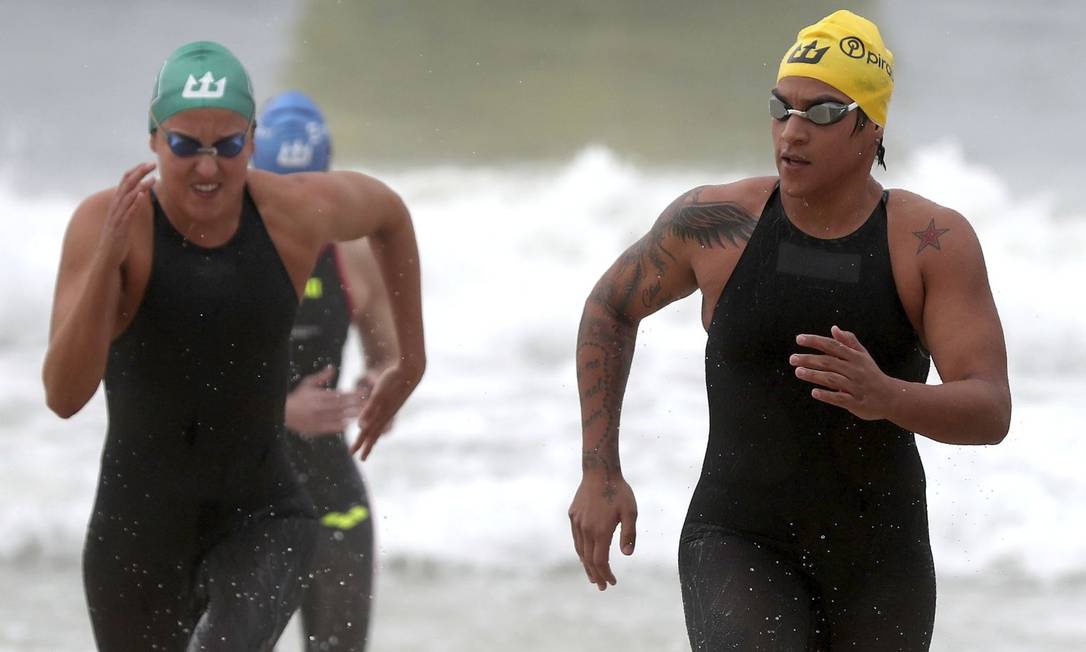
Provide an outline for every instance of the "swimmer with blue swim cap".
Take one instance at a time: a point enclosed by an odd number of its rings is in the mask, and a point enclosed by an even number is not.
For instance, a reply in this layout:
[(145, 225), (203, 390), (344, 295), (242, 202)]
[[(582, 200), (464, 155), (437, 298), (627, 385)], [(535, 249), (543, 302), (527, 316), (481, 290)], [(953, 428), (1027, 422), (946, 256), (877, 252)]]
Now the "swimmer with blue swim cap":
[[(286, 401), (287, 448), (299, 479), (313, 501), (322, 526), (311, 571), (312, 578), (301, 604), (303, 639), (307, 648), (360, 652), (366, 646), (373, 595), (374, 553), (374, 526), (365, 484), (347, 449), (343, 436), (345, 420), (355, 417), (377, 378), (399, 356), (387, 293), (368, 242), (363, 240), (330, 244), (322, 252), (311, 275), (291, 333), (291, 389)], [(281, 174), (328, 171), (331, 160), (331, 142), (322, 112), (306, 94), (291, 90), (269, 99), (259, 117), (252, 162), (255, 168)], [(365, 372), (348, 392), (337, 389), (346, 339), (352, 324), (361, 338)]]
[[(996, 444), (1009, 432), (1010, 400), (1004, 339), (977, 237), (963, 215), (903, 189), (885, 190), (871, 172), (884, 157), (883, 141), (894, 83), (894, 58), (873, 22), (843, 9), (801, 30), (784, 51), (768, 103), (777, 174), (694, 188), (668, 206), (643, 238), (628, 248), (600, 278), (584, 306), (576, 351), (582, 430), (582, 479), (569, 510), (574, 546), (590, 582), (602, 590), (617, 582), (608, 559), (615, 529), (620, 527), (619, 548), (627, 556), (635, 550), (637, 511), (633, 490), (623, 476), (618, 444), (622, 402), (641, 320), (697, 290), (701, 295), (701, 325), (707, 331), (705, 370), (709, 409), (709, 433), (702, 473), (692, 496), (679, 545), (679, 574), (689, 640), (695, 652), (730, 649), (926, 651), (930, 646), (935, 612), (935, 577), (928, 531), (924, 473), (914, 435), (951, 445)], [(932, 358), (938, 366), (940, 383), (926, 384)]]
[(255, 168), (281, 174), (300, 172), (327, 171), (330, 166), (332, 149), (329, 133), (321, 110), (309, 97), (298, 91), (288, 91), (272, 98), (263, 109), (256, 133), (256, 147), (252, 162)]
[[(367, 455), (421, 377), (424, 365), (418, 254), (409, 213), (398, 196), (377, 179), (351, 172), (319, 172), (285, 177), (249, 168), (255, 112), (252, 83), (242, 63), (221, 44), (199, 40), (176, 49), (157, 70), (148, 113), (149, 144), (157, 162), (137, 165), (124, 174), (118, 186), (92, 195), (75, 209), (63, 244), (43, 376), (48, 407), (65, 419), (81, 410), (104, 381), (109, 419), (96, 497), (84, 550), (84, 582), (96, 643), (101, 650), (190, 649), (271, 650), (301, 598), (319, 534), (318, 514), (291, 467), (284, 425), (292, 330), (296, 308), (325, 243), (369, 238), (377, 248), (376, 266), (389, 282), (391, 311), (400, 354), (381, 371), (358, 417), (360, 433), (350, 449)], [(359, 511), (352, 509), (334, 520), (340, 529), (359, 520)]]

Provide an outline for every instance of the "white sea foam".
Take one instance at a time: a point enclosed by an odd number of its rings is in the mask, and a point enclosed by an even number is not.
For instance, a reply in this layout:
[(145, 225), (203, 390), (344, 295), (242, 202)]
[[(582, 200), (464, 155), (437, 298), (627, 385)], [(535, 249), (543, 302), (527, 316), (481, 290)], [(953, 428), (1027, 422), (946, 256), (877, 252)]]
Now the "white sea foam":
[[(625, 246), (642, 234), (671, 199), (695, 185), (740, 178), (742, 170), (644, 170), (620, 160), (604, 148), (589, 148), (563, 166), (455, 167), (374, 171), (402, 193), (413, 211), (423, 256), (429, 368), (425, 381), (367, 465), (382, 552), (387, 558), (508, 568), (550, 567), (574, 564), (565, 511), (579, 478), (579, 418), (571, 352), (582, 303), (596, 278)], [(970, 219), (982, 241), (1007, 336), (1016, 404), (1011, 435), (1000, 447), (969, 449), (920, 442), (928, 474), (932, 537), (939, 572), (960, 575), (1012, 572), (1045, 580), (1086, 575), (1086, 486), (1075, 453), (1086, 409), (1080, 398), (1086, 383), (1086, 317), (1076, 285), (1086, 274), (1086, 215), (1057, 213), (1043, 190), (1030, 197), (1012, 196), (1001, 179), (965, 159), (952, 144), (921, 151), (884, 179), (955, 208)], [(43, 408), (37, 379), (60, 241), (75, 198), (22, 198), (0, 185), (0, 254), (8, 263), (0, 337), (0, 440), (11, 453), (0, 458), (6, 489), (0, 497), (0, 560), (33, 555), (76, 557), (90, 508), (105, 418), (100, 398), (69, 423), (58, 421)], [(677, 534), (699, 471), (707, 426), (702, 369), (703, 332), (698, 323), (698, 300), (691, 298), (643, 322), (624, 415), (623, 465), (641, 506), (636, 558), (617, 562), (620, 572), (633, 572), (639, 564), (673, 568)]]

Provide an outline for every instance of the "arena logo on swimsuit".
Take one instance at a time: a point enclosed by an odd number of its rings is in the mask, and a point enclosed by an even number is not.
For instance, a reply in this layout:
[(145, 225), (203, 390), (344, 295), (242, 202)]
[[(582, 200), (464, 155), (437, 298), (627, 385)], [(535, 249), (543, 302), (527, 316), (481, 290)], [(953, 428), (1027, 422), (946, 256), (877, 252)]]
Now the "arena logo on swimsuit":
[(323, 295), (323, 284), (321, 279), (317, 277), (312, 277), (307, 280), (304, 291), (305, 298), (310, 299), (320, 299)]
[(182, 97), (186, 99), (216, 99), (224, 97), (227, 80), (225, 76), (220, 79), (215, 80), (212, 73), (208, 71), (198, 80), (200, 84), (199, 88), (196, 87), (197, 81), (190, 73), (182, 93)]
[(327, 527), (342, 530), (349, 530), (366, 520), (369, 516), (369, 511), (365, 506), (359, 505), (355, 505), (345, 513), (337, 512), (330, 512), (324, 515), (321, 519), (321, 524)]

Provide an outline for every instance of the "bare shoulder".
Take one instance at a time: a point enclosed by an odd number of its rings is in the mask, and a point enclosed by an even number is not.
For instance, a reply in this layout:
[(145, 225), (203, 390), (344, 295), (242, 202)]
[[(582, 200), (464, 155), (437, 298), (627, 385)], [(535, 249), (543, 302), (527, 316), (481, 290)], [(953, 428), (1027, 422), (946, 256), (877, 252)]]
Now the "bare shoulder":
[(777, 177), (752, 177), (725, 184), (709, 185), (699, 187), (694, 189), (687, 194), (692, 202), (704, 204), (732, 204), (742, 209), (753, 217), (757, 218), (775, 187), (777, 181)]
[(112, 187), (97, 192), (87, 197), (78, 204), (71, 218), (70, 228), (84, 228), (96, 225), (100, 226), (107, 214), (111, 202), (118, 188)]
[[(96, 241), (97, 235), (103, 227), (110, 209), (111, 202), (118, 189), (116, 186), (95, 193), (82, 200), (74, 210), (67, 229), (66, 241), (75, 246), (91, 248)], [(151, 203), (149, 197), (145, 197), (137, 206), (133, 224), (139, 225), (142, 221), (148, 221), (151, 213)]]
[(248, 187), (254, 201), (263, 213), (269, 212), (285, 212), (296, 216), (306, 205), (312, 206), (319, 198), (319, 193), (313, 192), (317, 185), (314, 178), (320, 173), (301, 173), (281, 175), (261, 170), (252, 169), (248, 173)]
[(60, 263), (62, 275), (65, 269), (78, 269), (89, 260), (94, 247), (100, 236), (108, 209), (116, 188), (112, 188), (90, 195), (78, 204), (69, 221), (65, 232)]
[[(249, 170), (249, 186), (255, 202), (263, 214), (271, 216), (273, 220), (294, 223), (290, 228), (318, 232), (324, 241), (349, 239), (337, 225), (344, 222), (351, 223), (367, 220), (367, 216), (405, 209), (399, 196), (381, 181), (362, 173), (347, 171), (313, 172), (281, 175), (259, 170)], [(369, 229), (364, 228), (354, 238), (364, 234)]]
[(689, 207), (729, 205), (756, 218), (760, 213), (776, 184), (776, 177), (755, 177), (724, 184), (698, 186), (680, 195), (668, 208), (664, 215), (672, 214)]
[(316, 246), (320, 244), (320, 229), (316, 219), (328, 210), (322, 193), (314, 191), (319, 187), (319, 173), (300, 173), (280, 175), (260, 170), (250, 170), (248, 178), (249, 191), (265, 223), (277, 234), (286, 234), (290, 240), (310, 243)]
[(889, 189), (888, 214), (899, 225), (912, 227), (922, 223), (926, 225), (928, 221), (934, 220), (960, 227), (968, 224), (966, 218), (956, 210), (946, 207), (920, 195), (904, 189)]
[(977, 236), (972, 226), (961, 213), (910, 191), (894, 188), (889, 194), (887, 209), (888, 228), (892, 244), (896, 244), (904, 249), (912, 249), (918, 257), (933, 251), (952, 258), (977, 255), (980, 251)]
[(254, 196), (261, 195), (274, 201), (289, 201), (303, 197), (307, 203), (319, 203), (333, 204), (337, 202), (364, 197), (371, 200), (378, 200), (395, 194), (385, 183), (373, 177), (360, 172), (339, 170), (323, 172), (305, 172), (283, 175), (255, 169), (249, 171), (249, 183)]
[(661, 215), (656, 227), (685, 242), (693, 242), (703, 248), (736, 246), (748, 240), (755, 224), (775, 184), (775, 178), (762, 177), (745, 179), (727, 184), (699, 186), (681, 195)]

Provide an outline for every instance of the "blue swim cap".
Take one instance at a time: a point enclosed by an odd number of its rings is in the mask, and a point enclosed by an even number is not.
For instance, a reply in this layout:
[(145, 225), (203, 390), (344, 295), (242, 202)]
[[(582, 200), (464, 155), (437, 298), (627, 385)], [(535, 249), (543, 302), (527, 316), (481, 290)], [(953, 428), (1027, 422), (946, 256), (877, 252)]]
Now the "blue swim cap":
[(330, 163), (331, 146), (327, 128), (321, 111), (309, 97), (299, 91), (288, 91), (270, 99), (257, 121), (252, 162), (255, 168), (281, 174), (299, 172), (328, 171)]

